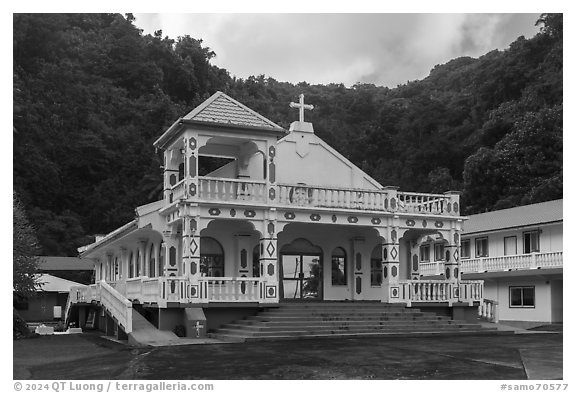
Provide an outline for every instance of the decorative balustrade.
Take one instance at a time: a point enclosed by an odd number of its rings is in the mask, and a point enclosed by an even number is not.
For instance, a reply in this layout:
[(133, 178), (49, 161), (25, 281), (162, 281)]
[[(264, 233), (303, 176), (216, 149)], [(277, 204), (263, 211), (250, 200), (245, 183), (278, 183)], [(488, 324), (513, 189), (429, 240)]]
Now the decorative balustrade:
[(175, 201), (181, 199), (185, 197), (185, 180), (183, 179), (171, 187), (172, 201)]
[(563, 251), (555, 252), (535, 253), (504, 256), (468, 259), (461, 259), (461, 268), (463, 273), (487, 272), (496, 271), (521, 270), (544, 268), (554, 268), (563, 266)]
[(201, 177), (199, 177), (199, 197), (201, 200), (218, 201), (240, 201), (265, 203), (267, 200), (266, 182), (262, 181), (236, 179)]
[(408, 213), (423, 214), (433, 214), (440, 215), (452, 213), (457, 213), (458, 207), (455, 212), (453, 205), (452, 206), (450, 196), (439, 194), (429, 194), (405, 192), (398, 192), (397, 194), (399, 202), (399, 211)]
[(202, 277), (200, 283), (200, 294), (204, 301), (213, 302), (258, 302), (264, 300), (264, 293), (263, 282), (260, 278), (256, 278)]
[(387, 191), (371, 190), (361, 190), (355, 189), (319, 187), (314, 186), (278, 184), (278, 203), (282, 205), (312, 207), (353, 209), (360, 210), (389, 210), (390, 203)]
[(442, 261), (438, 261), (434, 262), (420, 262), (418, 271), (420, 275), (425, 276), (438, 275), (443, 273), (444, 269), (444, 262)]
[(498, 309), (498, 302), (494, 300), (484, 299), (482, 303), (478, 306), (478, 314), (480, 318), (487, 321), (496, 323), (499, 322)]
[(453, 283), (437, 280), (412, 280), (408, 282), (410, 287), (409, 294), (409, 299), (413, 302), (448, 302), (451, 298)]
[(437, 280), (404, 280), (399, 283), (399, 291), (397, 301), (409, 304), (414, 303), (440, 303), (445, 302), (449, 303), (458, 302), (466, 302), (471, 304), (483, 300), (483, 281), (464, 281), (456, 282)]

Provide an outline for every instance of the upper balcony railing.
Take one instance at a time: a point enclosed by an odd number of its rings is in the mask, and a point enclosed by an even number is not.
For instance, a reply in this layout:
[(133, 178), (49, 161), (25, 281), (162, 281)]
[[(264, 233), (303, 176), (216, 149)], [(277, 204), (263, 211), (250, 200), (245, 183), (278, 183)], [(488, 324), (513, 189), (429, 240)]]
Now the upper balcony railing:
[[(298, 207), (376, 211), (439, 215), (459, 215), (458, 196), (450, 194), (434, 194), (399, 192), (394, 189), (373, 190), (350, 188), (328, 187), (299, 184), (275, 184), (273, 191), (268, 190), (265, 180), (251, 180), (207, 177), (198, 177), (198, 199), (202, 201), (231, 202)], [(172, 187), (172, 200), (182, 197), (184, 193), (180, 182)]]
[[(515, 270), (542, 269), (563, 267), (563, 251), (555, 251), (557, 252), (534, 253), (504, 256), (467, 259), (461, 259), (461, 265), (462, 273), (474, 273), (491, 272)], [(420, 263), (419, 268), (420, 274), (425, 276), (442, 274), (444, 268), (444, 261), (437, 261), (435, 262), (428, 262)]]

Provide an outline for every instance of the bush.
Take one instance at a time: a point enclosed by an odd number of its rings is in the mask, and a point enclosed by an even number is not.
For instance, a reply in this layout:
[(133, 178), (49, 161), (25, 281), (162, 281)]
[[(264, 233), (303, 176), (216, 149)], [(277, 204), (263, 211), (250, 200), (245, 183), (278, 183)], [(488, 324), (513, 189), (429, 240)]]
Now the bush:
[(186, 337), (186, 327), (183, 325), (176, 325), (173, 331), (178, 337)]

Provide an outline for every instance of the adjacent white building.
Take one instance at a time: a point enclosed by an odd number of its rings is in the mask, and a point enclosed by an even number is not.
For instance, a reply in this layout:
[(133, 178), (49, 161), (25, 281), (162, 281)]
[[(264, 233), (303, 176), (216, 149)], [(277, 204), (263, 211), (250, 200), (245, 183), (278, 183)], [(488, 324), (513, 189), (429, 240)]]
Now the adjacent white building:
[[(463, 279), (484, 280), (485, 311), (503, 323), (527, 326), (563, 322), (563, 199), (468, 216), (463, 225), (460, 256)], [(443, 265), (441, 248), (442, 244), (432, 241), (421, 246), (421, 254), (424, 258), (421, 267), (421, 276), (433, 276), (441, 274)]]

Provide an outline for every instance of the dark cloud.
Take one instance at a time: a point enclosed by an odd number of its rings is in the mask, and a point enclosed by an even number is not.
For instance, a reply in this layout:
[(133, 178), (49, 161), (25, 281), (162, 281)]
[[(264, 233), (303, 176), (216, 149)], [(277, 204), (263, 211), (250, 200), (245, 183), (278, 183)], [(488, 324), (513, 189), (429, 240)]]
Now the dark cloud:
[(393, 87), (406, 81), (424, 78), (434, 66), (461, 56), (479, 56), (494, 49), (504, 49), (520, 35), (531, 36), (538, 30), (534, 25), (539, 14), (372, 14), (158, 14), (154, 15), (138, 14), (136, 24), (147, 32), (161, 29), (172, 38), (186, 34), (201, 39), (218, 54), (213, 63), (241, 78), (263, 74), (281, 81), (319, 83), (343, 83), (349, 86), (357, 82), (371, 83)]

